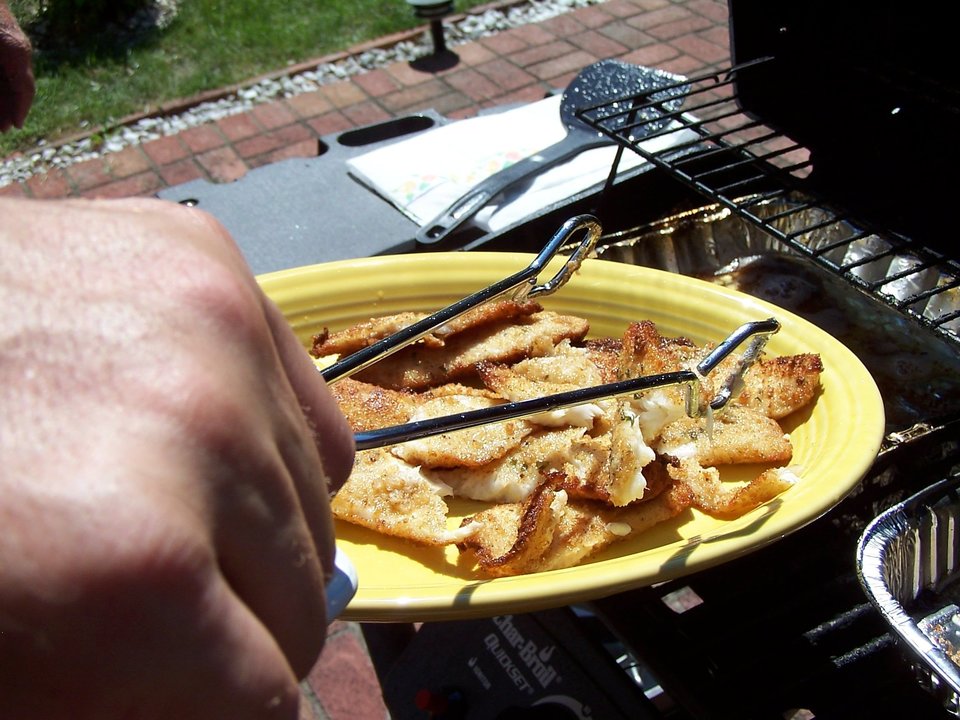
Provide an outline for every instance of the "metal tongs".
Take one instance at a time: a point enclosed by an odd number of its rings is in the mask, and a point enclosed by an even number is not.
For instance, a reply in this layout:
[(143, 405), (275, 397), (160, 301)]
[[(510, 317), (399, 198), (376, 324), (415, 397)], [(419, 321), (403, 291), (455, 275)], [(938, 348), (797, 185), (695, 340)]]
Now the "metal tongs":
[[(566, 221), (527, 268), (462, 299), (395, 333), (334, 363), (321, 371), (326, 382), (331, 383), (355, 373), (409, 345), (441, 326), (463, 315), (473, 308), (508, 296), (517, 301), (550, 295), (564, 285), (579, 268), (583, 261), (593, 250), (602, 231), (597, 219), (589, 215), (579, 215)], [(578, 231), (584, 231), (584, 236), (558, 272), (548, 281), (537, 285), (537, 277), (557, 253)]]
[[(604, 399), (637, 394), (658, 388), (680, 386), (685, 387), (685, 411), (692, 418), (704, 413), (699, 396), (700, 382), (739, 346), (750, 339), (734, 370), (709, 403), (709, 412), (718, 412), (741, 390), (743, 374), (760, 355), (770, 336), (779, 330), (780, 324), (775, 318), (743, 324), (735, 330), (693, 368), (636, 378), (435, 418), (431, 418), (354, 434), (356, 450), (365, 450), (388, 446), (435, 435), (572, 407)], [(331, 383), (364, 369), (480, 305), (509, 296), (518, 301), (552, 294), (570, 279), (593, 249), (601, 233), (600, 223), (593, 216), (581, 215), (567, 220), (527, 268), (454, 303), (339, 361), (321, 371), (325, 381)], [(558, 272), (547, 282), (537, 284), (537, 276), (577, 231), (584, 231), (584, 236)]]
[(639, 377), (456, 414), (442, 417), (426, 419), (354, 434), (356, 450), (365, 450), (388, 446), (435, 435), (571, 407), (604, 399), (637, 394), (658, 388), (673, 386), (685, 386), (685, 412), (692, 417), (699, 417), (704, 411), (699, 398), (700, 381), (747, 339), (752, 338), (733, 371), (710, 402), (708, 412), (719, 412), (742, 388), (742, 376), (760, 355), (770, 336), (779, 330), (780, 324), (775, 318), (743, 324), (733, 332), (692, 369)]

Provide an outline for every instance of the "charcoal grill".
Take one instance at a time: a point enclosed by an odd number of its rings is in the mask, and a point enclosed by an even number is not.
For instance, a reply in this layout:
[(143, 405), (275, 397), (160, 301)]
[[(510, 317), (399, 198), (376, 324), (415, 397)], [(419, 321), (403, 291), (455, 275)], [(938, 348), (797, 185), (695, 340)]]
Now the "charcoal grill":
[[(588, 632), (572, 637), (553, 629), (567, 626), (550, 617), (528, 632), (542, 644), (591, 646), (590, 671), (582, 667), (571, 692), (581, 699), (622, 698), (624, 676), (636, 690), (623, 717), (706, 718), (853, 718), (950, 716), (945, 704), (926, 689), (920, 666), (868, 599), (857, 579), (858, 537), (878, 514), (913, 494), (960, 471), (960, 248), (956, 241), (951, 179), (957, 166), (960, 93), (947, 52), (953, 28), (941, 6), (892, 2), (794, 3), (730, 0), (733, 66), (684, 81), (661, 92), (645, 92), (581, 110), (581, 118), (629, 152), (642, 154), (654, 169), (627, 183), (617, 183), (617, 161), (602, 191), (567, 206), (597, 214), (609, 232), (600, 242), (603, 257), (707, 277), (774, 300), (828, 329), (850, 346), (873, 372), (885, 397), (888, 435), (876, 464), (857, 492), (822, 518), (770, 547), (692, 576), (601, 600), (569, 611)], [(398, 664), (382, 665), (387, 700), (397, 717), (428, 717), (431, 706), (413, 707), (410, 691), (456, 682), (458, 662), (479, 651), (469, 641), (493, 630), (473, 620), (407, 638)], [(634, 141), (652, 116), (694, 130), (697, 140), (650, 153)], [(464, 248), (523, 248), (556, 218), (551, 210), (523, 226), (465, 243)], [(500, 700), (447, 708), (466, 717), (512, 717), (522, 702), (506, 687)], [(622, 209), (639, 206), (673, 210), (650, 222)], [(376, 631), (368, 634), (376, 660), (386, 656)], [(608, 649), (606, 671), (597, 671), (597, 647)], [(567, 717), (593, 717), (583, 701)], [(663, 103), (682, 96), (679, 109)]]

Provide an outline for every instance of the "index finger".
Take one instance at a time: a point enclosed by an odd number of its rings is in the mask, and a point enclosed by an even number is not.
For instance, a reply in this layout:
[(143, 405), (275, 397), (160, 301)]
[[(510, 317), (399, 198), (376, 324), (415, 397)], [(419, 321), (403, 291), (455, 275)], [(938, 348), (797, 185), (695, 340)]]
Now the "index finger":
[(265, 314), (283, 365), (313, 434), (327, 478), (328, 491), (332, 493), (341, 487), (346, 480), (353, 466), (354, 450), (353, 433), (317, 368), (309, 357), (305, 348), (300, 344), (282, 313), (272, 301), (264, 297)]

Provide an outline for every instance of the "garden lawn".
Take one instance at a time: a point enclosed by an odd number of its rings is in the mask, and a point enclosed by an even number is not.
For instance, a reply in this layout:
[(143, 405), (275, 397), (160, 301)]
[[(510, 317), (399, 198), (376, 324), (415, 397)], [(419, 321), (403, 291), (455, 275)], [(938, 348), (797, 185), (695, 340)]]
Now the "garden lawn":
[[(360, 43), (425, 24), (415, 16), (405, 0), (180, 0), (176, 17), (168, 28), (145, 37), (131, 46), (102, 42), (99, 36), (45, 47), (34, 39), (37, 95), (25, 127), (0, 136), (0, 157), (31, 148), (41, 139), (53, 142), (62, 137), (93, 128), (108, 126), (131, 114), (150, 111), (165, 102), (236, 83), (292, 65), (350, 48)], [(28, 34), (34, 35), (33, 23), (38, 0), (11, 0), (10, 7)], [(460, 13), (490, 0), (456, 0), (455, 10)]]

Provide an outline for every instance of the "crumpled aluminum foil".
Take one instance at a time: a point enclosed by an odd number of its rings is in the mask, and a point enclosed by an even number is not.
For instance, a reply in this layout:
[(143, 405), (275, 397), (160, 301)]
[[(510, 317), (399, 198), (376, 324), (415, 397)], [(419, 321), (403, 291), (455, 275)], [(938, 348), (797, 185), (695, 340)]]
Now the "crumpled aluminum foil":
[[(751, 212), (767, 221), (785, 235), (789, 235), (811, 250), (822, 252), (826, 259), (879, 294), (886, 295), (960, 338), (960, 317), (948, 317), (960, 311), (960, 291), (955, 278), (945, 275), (909, 252), (894, 247), (885, 239), (873, 234), (866, 234), (826, 209), (808, 205), (800, 196), (777, 199), (751, 204)], [(784, 250), (783, 244), (758, 226), (746, 222), (719, 204), (685, 212), (642, 227), (630, 229), (605, 236), (599, 251), (602, 257), (694, 275), (708, 275), (729, 264), (747, 257)]]

